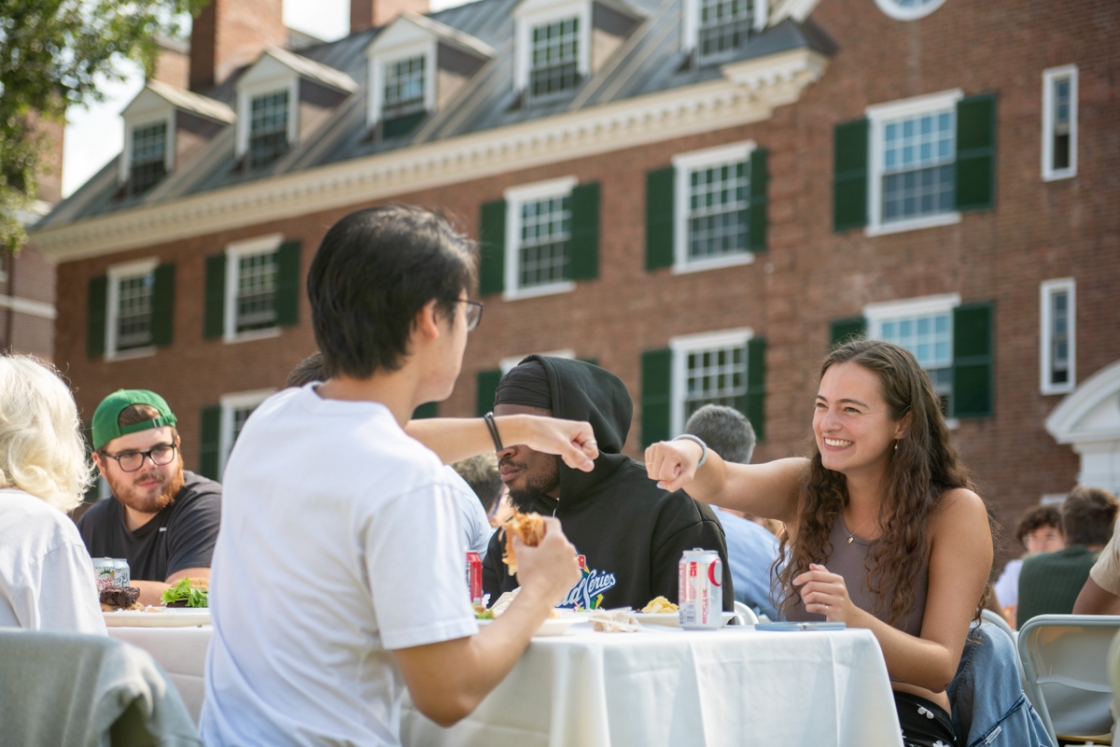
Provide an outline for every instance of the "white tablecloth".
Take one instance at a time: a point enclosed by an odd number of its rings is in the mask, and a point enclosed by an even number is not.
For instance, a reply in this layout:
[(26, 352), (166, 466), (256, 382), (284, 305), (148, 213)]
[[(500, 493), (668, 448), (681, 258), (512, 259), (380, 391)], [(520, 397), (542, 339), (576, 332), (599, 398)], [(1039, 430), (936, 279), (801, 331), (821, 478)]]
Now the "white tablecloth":
[(636, 634), (597, 634), (576, 629), (573, 635), (535, 639), (512, 672), (472, 715), (449, 730), (442, 729), (407, 705), (402, 718), (402, 742), (412, 746), (600, 747), (722, 745), (901, 747), (902, 741), (884, 660), (875, 637), (867, 630), (781, 633), (729, 628), (711, 632), (649, 629)]
[[(636, 634), (601, 634), (579, 624), (567, 636), (535, 638), (511, 673), (472, 715), (451, 729), (441, 728), (417, 713), (407, 701), (402, 715), (402, 742), (411, 746), (601, 747), (722, 745), (902, 747), (885, 664), (877, 642), (868, 630), (782, 633), (729, 628), (709, 633), (650, 628)], [(109, 635), (148, 650), (169, 674), (197, 722), (204, 694), (203, 672), (212, 627), (195, 628), (109, 628)]]
[(213, 630), (211, 625), (202, 627), (152, 628), (108, 627), (110, 637), (138, 646), (148, 652), (165, 670), (176, 687), (196, 724), (199, 718), (204, 696), (204, 669), (207, 649)]

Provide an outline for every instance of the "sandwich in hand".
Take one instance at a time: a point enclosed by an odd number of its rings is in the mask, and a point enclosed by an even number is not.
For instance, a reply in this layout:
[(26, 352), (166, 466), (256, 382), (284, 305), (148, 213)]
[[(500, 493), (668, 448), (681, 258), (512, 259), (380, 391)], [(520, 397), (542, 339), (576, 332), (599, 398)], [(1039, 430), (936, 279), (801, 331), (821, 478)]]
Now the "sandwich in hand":
[(507, 565), (509, 575), (515, 575), (517, 571), (517, 562), (513, 542), (513, 535), (519, 537), (524, 544), (531, 547), (537, 547), (543, 539), (545, 534), (545, 520), (538, 514), (534, 512), (529, 514), (521, 513), (516, 514), (505, 525), (505, 549), (502, 560)]

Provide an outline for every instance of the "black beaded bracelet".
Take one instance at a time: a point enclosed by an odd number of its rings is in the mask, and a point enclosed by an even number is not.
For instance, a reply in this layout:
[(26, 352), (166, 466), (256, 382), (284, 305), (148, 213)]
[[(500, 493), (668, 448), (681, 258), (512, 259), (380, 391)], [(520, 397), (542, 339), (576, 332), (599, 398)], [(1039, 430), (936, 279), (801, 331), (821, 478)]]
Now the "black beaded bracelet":
[(496, 452), (500, 452), (504, 449), (498, 430), (492, 410), (484, 415), (484, 420), (487, 426), (494, 444)]

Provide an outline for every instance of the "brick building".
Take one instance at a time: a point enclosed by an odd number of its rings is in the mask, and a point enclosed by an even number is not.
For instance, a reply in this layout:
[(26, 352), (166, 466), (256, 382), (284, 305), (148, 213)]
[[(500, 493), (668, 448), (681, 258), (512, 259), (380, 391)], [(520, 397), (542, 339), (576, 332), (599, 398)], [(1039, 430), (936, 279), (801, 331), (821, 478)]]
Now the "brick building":
[(1082, 482), (1120, 488), (1120, 313), (1110, 294), (1120, 280), (1120, 55), (1115, 44), (1120, 5), (1102, 0), (1059, 6), (1037, 0), (983, 4), (952, 0), (581, 0), (488, 0), (425, 15), (354, 0), (352, 33), (340, 41), (293, 50), (244, 33), (243, 12), (262, 16), (252, 28), (275, 29), (280, 2), (219, 0), (192, 38), (190, 92), (150, 86), (124, 113), (128, 134), (122, 156), (45, 219), (33, 241), (58, 264), (57, 362), (68, 369), (84, 413), (116, 386), (145, 386), (163, 392), (179, 414), (188, 465), (217, 475), (244, 418), (314, 346), (302, 283), (315, 249), (329, 225), (356, 208), (395, 200), (440, 209), (481, 242), (480, 295), (488, 307), (451, 398), (425, 411), (461, 417), (488, 409), (499, 372), (526, 353), (547, 352), (593, 360), (623, 377), (637, 404), (627, 451), (678, 431), (688, 412), (703, 401), (724, 401), (746, 410), (764, 436), (757, 459), (800, 453), (808, 437), (818, 364), (833, 341), (857, 332), (898, 342), (915, 352), (941, 391), (958, 443), (985, 495), (1008, 524), (1025, 508)]

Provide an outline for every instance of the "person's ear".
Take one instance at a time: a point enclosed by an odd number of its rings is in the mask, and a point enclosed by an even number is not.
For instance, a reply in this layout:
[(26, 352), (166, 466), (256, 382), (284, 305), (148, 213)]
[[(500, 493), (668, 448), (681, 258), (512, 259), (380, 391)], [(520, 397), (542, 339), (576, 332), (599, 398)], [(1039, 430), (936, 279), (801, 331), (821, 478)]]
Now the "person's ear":
[(99, 474), (103, 476), (105, 475), (105, 465), (102, 460), (101, 455), (96, 451), (91, 452), (91, 456), (94, 462), (98, 468)]
[(441, 331), (439, 327), (440, 318), (437, 305), (437, 300), (433, 299), (427, 303), (418, 311), (414, 321), (414, 325), (415, 331), (423, 337), (432, 340), (438, 339), (441, 335)]
[(907, 435), (911, 422), (912, 424), (913, 415), (912, 411), (908, 411), (896, 425), (894, 440), (902, 440)]

